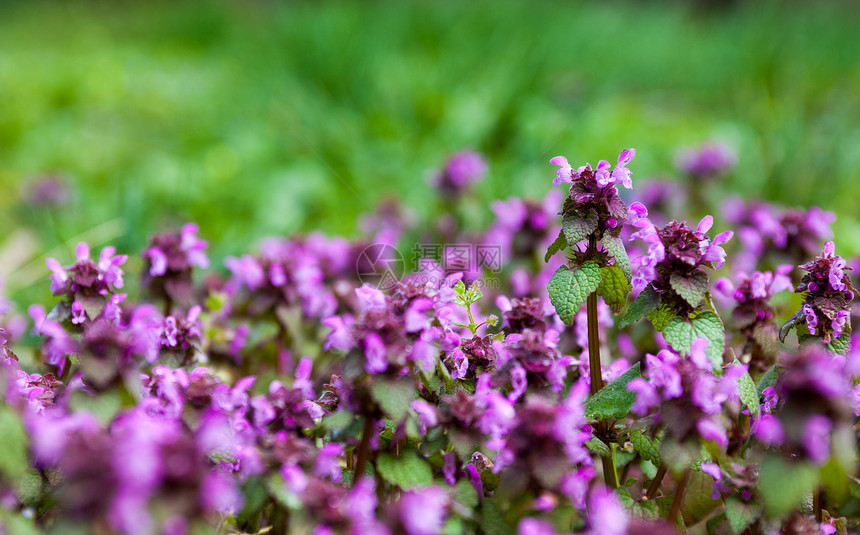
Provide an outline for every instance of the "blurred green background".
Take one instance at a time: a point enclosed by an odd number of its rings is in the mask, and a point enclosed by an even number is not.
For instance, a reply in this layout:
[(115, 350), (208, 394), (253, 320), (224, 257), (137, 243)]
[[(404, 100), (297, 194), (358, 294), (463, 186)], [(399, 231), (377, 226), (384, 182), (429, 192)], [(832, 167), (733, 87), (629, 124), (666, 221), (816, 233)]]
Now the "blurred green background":
[[(860, 5), (855, 2), (739, 2), (716, 8), (699, 3), (585, 2), (275, 2), (238, 0), (215, 2), (33, 2), (0, 4), (0, 257), (8, 294), (19, 295), (48, 274), (42, 259), (47, 253), (70, 263), (74, 242), (83, 237), (98, 245), (111, 242), (122, 252), (139, 253), (148, 234), (192, 220), (200, 224), (217, 266), (224, 255), (248, 252), (259, 237), (318, 229), (355, 237), (357, 215), (372, 210), (380, 198), (393, 195), (429, 218), (427, 173), (458, 149), (473, 148), (487, 155), (492, 170), (477, 192), (483, 202), (515, 195), (542, 197), (550, 187), (554, 169), (548, 158), (562, 153), (575, 163), (615, 158), (622, 147), (637, 148), (633, 180), (674, 174), (673, 157), (680, 146), (721, 139), (739, 150), (739, 168), (722, 184), (722, 191), (799, 206), (815, 204), (838, 213), (837, 240), (842, 254), (860, 252), (860, 226), (856, 221), (860, 187)], [(20, 199), (28, 180), (48, 174), (62, 175), (72, 189), (71, 201), (59, 209), (36, 208)], [(476, 218), (491, 217), (487, 206)]]

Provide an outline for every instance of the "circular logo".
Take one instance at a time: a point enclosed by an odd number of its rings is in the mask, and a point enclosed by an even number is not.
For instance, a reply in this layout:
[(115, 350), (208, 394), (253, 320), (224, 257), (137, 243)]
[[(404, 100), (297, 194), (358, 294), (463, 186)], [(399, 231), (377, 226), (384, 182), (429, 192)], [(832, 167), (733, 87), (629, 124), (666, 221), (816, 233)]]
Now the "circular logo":
[(361, 251), (356, 261), (356, 273), (360, 282), (370, 284), (380, 289), (387, 290), (393, 288), (401, 279), (405, 271), (405, 261), (401, 253), (394, 247), (388, 244), (372, 244)]

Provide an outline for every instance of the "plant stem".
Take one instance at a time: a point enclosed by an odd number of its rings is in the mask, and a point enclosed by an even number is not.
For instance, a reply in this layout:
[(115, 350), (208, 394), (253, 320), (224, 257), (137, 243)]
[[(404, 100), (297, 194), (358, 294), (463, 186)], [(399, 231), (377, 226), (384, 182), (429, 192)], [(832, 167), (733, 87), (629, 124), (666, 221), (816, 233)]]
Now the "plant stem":
[(813, 498), (813, 503), (816, 520), (819, 523), (823, 522), (823, 492), (822, 487), (818, 487), (814, 493)]
[(373, 431), (373, 419), (366, 416), (364, 424), (361, 441), (359, 447), (354, 476), (354, 481), (358, 482), (364, 474), (368, 458), (370, 438)]
[[(600, 356), (599, 331), (598, 327), (597, 292), (592, 292), (587, 298), (587, 322), (590, 382), (590, 390), (592, 397), (603, 388), (602, 372)], [(618, 487), (614, 456), (614, 450), (607, 456), (602, 456), (602, 461), (606, 485), (613, 489)], [(596, 251), (596, 238), (592, 233), (589, 237), (589, 244), (586, 257), (591, 258)], [(605, 421), (599, 421), (597, 427), (598, 434), (602, 439), (608, 434), (609, 424)]]
[(667, 471), (665, 464), (661, 464), (654, 478), (648, 488), (646, 495), (646, 499), (650, 500), (654, 499), (659, 491), (663, 479)]
[(604, 473), (604, 477), (607, 487), (614, 489), (618, 488), (618, 479), (615, 464), (615, 444), (609, 444), (611, 453), (609, 455), (601, 456)]
[(668, 514), (668, 520), (673, 523), (677, 524), (680, 518), (681, 511), (681, 507), (688, 484), (692, 474), (692, 472), (688, 467), (677, 486), (671, 507)]
[(599, 337), (597, 318), (597, 294), (594, 292), (587, 297), (587, 317), (588, 339), (590, 377), (590, 387), (591, 395), (594, 395), (602, 389), (604, 385), (602, 380), (600, 358)]

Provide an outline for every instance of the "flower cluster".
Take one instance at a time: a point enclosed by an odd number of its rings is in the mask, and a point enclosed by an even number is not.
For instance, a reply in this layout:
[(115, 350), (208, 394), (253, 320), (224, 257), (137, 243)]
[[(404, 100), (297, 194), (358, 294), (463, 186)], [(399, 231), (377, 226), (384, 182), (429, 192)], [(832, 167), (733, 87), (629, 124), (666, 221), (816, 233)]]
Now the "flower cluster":
[(668, 306), (680, 316), (697, 308), (700, 304), (708, 285), (708, 277), (703, 267), (718, 269), (725, 263), (726, 253), (722, 246), (732, 238), (733, 231), (720, 232), (712, 241), (706, 234), (713, 225), (713, 216), (705, 216), (694, 231), (683, 222), (672, 221), (659, 230), (644, 215), (633, 224), (641, 229), (630, 237), (646, 243), (647, 251), (640, 256), (632, 259), (634, 288), (642, 289), (650, 285), (660, 296), (661, 303)]
[(846, 260), (835, 254), (835, 246), (833, 242), (827, 242), (821, 255), (800, 267), (807, 272), (794, 292), (805, 293), (801, 312), (810, 336), (818, 336), (825, 344), (841, 337), (843, 331), (851, 333), (850, 310), (855, 291), (847, 274)]
[(628, 221), (628, 208), (618, 195), (617, 184), (627, 189), (632, 188), (631, 172), (626, 166), (634, 159), (635, 149), (627, 149), (620, 154), (614, 170), (609, 162), (602, 159), (594, 170), (589, 163), (574, 170), (563, 155), (553, 158), (550, 163), (559, 166), (552, 186), (557, 186), (563, 183), (571, 185), (568, 197), (565, 201), (563, 209), (564, 216), (570, 214), (583, 221), (596, 218), (598, 239), (606, 232), (617, 235), (623, 224)]
[(480, 181), (487, 172), (488, 167), (481, 155), (474, 152), (466, 151), (452, 155), (446, 162), (442, 170), (433, 175), (431, 183), (443, 196), (455, 198), (467, 192), (473, 183)]
[(733, 265), (735, 269), (749, 273), (757, 269), (772, 269), (780, 264), (787, 263), (795, 265), (806, 261), (820, 250), (822, 241), (833, 237), (831, 226), (836, 216), (815, 206), (805, 210), (781, 208), (765, 202), (746, 202), (740, 199), (731, 199), (723, 204), (723, 213), (726, 220), (737, 228), (738, 239), (742, 247), (733, 257)]
[(694, 347), (689, 359), (683, 359), (671, 350), (662, 350), (656, 355), (646, 355), (645, 378), (634, 378), (627, 387), (637, 395), (632, 410), (643, 416), (656, 409), (654, 418), (666, 431), (667, 435), (681, 442), (697, 437), (707, 441), (714, 441), (724, 448), (728, 442), (725, 422), (722, 417), (723, 404), (737, 397), (737, 378), (747, 370), (741, 365), (730, 366), (720, 378), (714, 374), (712, 365), (704, 351), (709, 341), (701, 337), (693, 342)]
[(142, 253), (145, 260), (142, 285), (150, 291), (153, 296), (190, 307), (193, 297), (192, 267), (196, 266), (205, 270), (210, 264), (205, 252), (208, 246), (207, 242), (196, 237), (199, 230), (197, 224), (189, 223), (181, 228), (180, 232), (168, 232), (151, 237), (149, 245)]
[(126, 255), (115, 255), (116, 249), (110, 246), (103, 249), (96, 263), (90, 257), (90, 246), (82, 242), (77, 245), (76, 250), (77, 262), (68, 266), (62, 266), (55, 258), (47, 258), (46, 263), (51, 272), (51, 290), (55, 296), (65, 297), (58, 310), (58, 317), (64, 320), (69, 319), (76, 324), (93, 319), (100, 314), (107, 302), (109, 295), (113, 290), (122, 288), (124, 284), (122, 265), (128, 260)]
[(788, 275), (793, 270), (793, 266), (787, 264), (778, 267), (775, 272), (755, 272), (750, 276), (739, 274), (736, 288), (728, 278), (722, 278), (715, 283), (716, 293), (728, 303), (734, 304), (731, 317), (734, 326), (746, 339), (743, 354), (748, 355), (751, 368), (760, 372), (764, 371), (774, 362), (778, 347), (777, 340), (779, 327), (776, 319), (776, 310), (770, 300), (775, 294), (794, 288)]
[(721, 143), (707, 143), (695, 149), (685, 149), (678, 154), (675, 162), (678, 169), (690, 177), (699, 180), (713, 178), (727, 172), (736, 164), (737, 156), (729, 147)]

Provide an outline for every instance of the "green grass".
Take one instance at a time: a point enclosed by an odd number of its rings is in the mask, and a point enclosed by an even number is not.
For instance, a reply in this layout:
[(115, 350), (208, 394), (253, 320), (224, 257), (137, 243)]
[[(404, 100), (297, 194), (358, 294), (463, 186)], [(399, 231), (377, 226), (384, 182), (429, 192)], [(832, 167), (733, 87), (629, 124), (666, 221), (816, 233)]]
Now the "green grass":
[[(0, 5), (0, 189), (0, 234), (31, 227), (36, 246), (26, 255), (33, 259), (96, 228), (95, 241), (109, 239), (124, 252), (140, 251), (148, 234), (191, 219), (199, 223), (217, 258), (246, 251), (261, 236), (319, 229), (354, 237), (356, 217), (385, 196), (396, 196), (428, 218), (426, 173), (452, 152), (468, 146), (489, 155), (491, 175), (479, 188), (484, 201), (515, 195), (543, 197), (552, 180), (549, 158), (563, 153), (573, 162), (613, 159), (623, 147), (637, 147), (633, 179), (670, 174), (676, 148), (716, 138), (740, 148), (740, 167), (725, 183), (722, 191), (804, 206), (816, 204), (839, 213), (837, 238), (844, 252), (860, 252), (856, 207), (860, 201), (860, 33), (855, 31), (860, 9), (848, 2), (810, 3), (748, 2), (726, 12), (707, 12), (682, 3), (476, 2), (257, 2), (22, 3)], [(22, 181), (53, 170), (68, 175), (76, 187), (75, 201), (51, 217), (22, 207), (16, 197)], [(27, 278), (10, 276), (10, 285), (26, 285)]]

